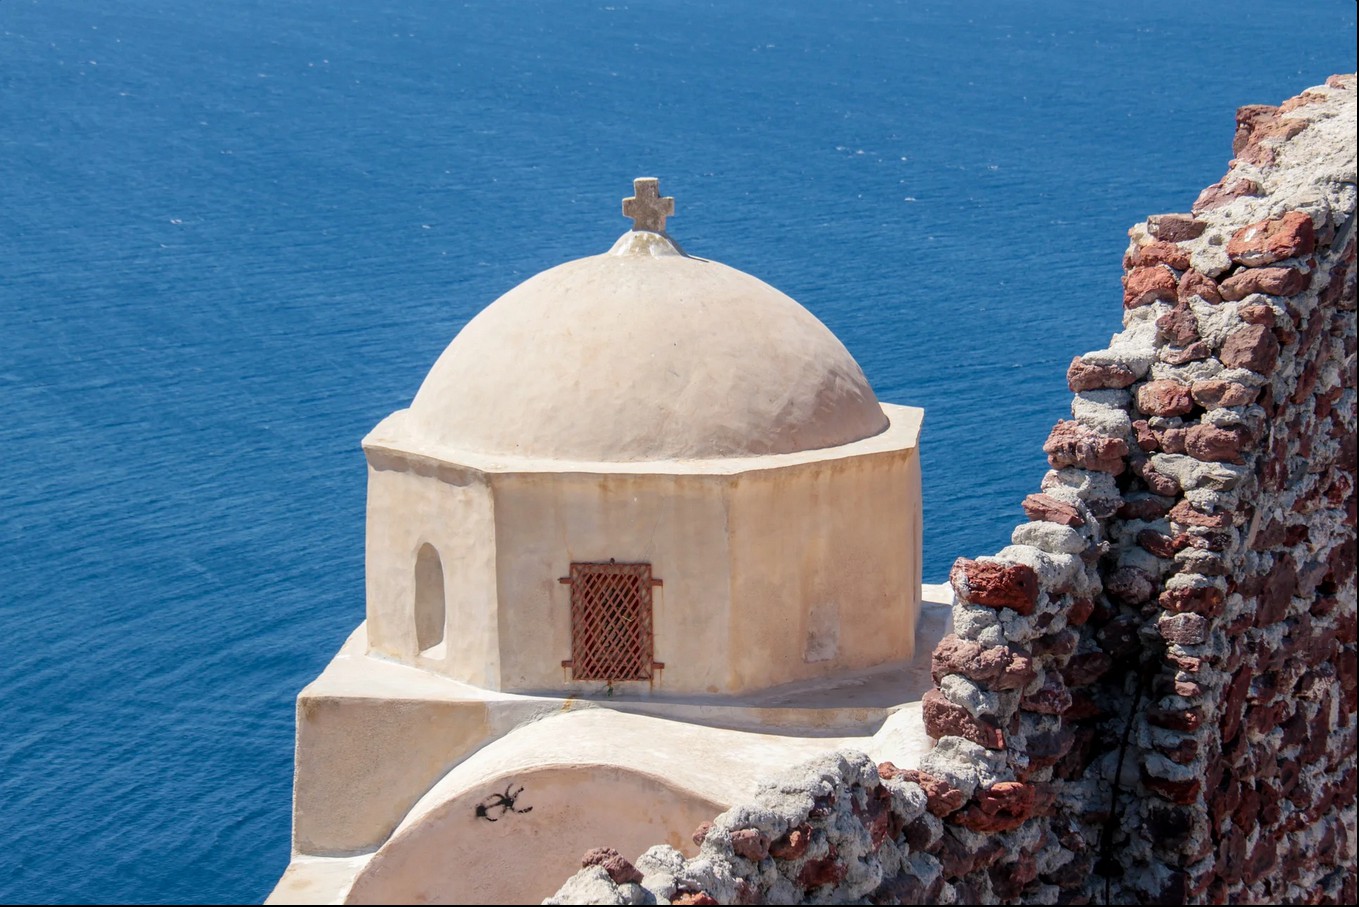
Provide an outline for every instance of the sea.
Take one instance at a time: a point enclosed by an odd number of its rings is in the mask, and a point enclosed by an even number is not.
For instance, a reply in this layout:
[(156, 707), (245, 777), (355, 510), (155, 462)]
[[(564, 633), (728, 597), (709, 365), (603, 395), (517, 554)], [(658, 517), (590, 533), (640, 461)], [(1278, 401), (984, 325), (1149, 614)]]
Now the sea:
[(635, 176), (656, 176), (677, 205), (671, 233), (692, 253), (746, 270), (798, 299), (842, 338), (884, 401), (922, 406), (926, 581), (943, 582), (954, 559), (1000, 549), (1046, 469), (1040, 444), (1070, 404), (1063, 374), (1072, 356), (1104, 346), (1121, 324), (1120, 260), (1128, 227), (1152, 213), (1182, 211), (1227, 168), (1237, 105), (1278, 102), (1355, 65), (1356, 6), (1347, 0), (973, 0), (457, 1), (418, 0), (0, 0), (0, 903), (260, 903), (288, 863), (295, 698), (362, 619), (365, 464), (358, 441), (385, 415), (408, 404), (433, 360), (472, 315), (523, 279), (566, 260), (603, 252), (628, 225), (618, 210)]

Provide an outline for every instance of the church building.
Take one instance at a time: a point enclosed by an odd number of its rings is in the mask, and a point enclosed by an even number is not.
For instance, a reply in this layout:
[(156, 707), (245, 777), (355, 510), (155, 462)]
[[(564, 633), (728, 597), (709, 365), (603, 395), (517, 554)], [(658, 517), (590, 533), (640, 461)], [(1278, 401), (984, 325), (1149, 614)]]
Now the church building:
[(652, 179), (639, 179), (622, 209), (635, 224), (607, 252), (554, 266), (510, 290), (467, 323), (436, 361), (410, 406), (385, 418), (362, 442), (368, 463), (365, 621), (298, 701), (292, 861), (269, 903), (516, 903), (541, 901), (575, 870), (584, 849), (610, 845), (629, 857), (658, 842), (692, 852), (692, 828), (753, 791), (760, 767), (846, 744), (909, 762), (895, 747), (925, 747), (923, 732), (905, 726), (912, 677), (928, 686), (928, 667), (914, 662), (921, 606), (920, 409), (881, 403), (850, 353), (808, 309), (752, 275), (687, 253), (665, 229), (675, 206)]

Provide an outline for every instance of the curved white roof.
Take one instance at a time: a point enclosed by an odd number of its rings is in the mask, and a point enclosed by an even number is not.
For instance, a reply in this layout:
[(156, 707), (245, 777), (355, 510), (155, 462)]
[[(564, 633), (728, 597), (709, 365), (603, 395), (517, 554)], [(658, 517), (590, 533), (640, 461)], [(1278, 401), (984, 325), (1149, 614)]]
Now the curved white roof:
[(409, 409), (409, 425), (415, 436), (431, 443), (484, 454), (613, 462), (758, 456), (836, 447), (881, 433), (889, 423), (859, 365), (833, 334), (818, 319), (791, 298), (750, 275), (721, 264), (684, 255), (663, 233), (629, 232), (606, 254), (568, 262), (539, 274), (506, 293), (470, 321), (436, 361)]

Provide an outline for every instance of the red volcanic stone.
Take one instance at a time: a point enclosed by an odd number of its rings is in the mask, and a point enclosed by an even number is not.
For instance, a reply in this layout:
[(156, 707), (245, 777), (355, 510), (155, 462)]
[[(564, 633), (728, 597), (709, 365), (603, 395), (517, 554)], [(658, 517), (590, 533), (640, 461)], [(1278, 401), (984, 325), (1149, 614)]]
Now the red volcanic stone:
[(1206, 359), (1211, 356), (1212, 350), (1207, 344), (1201, 341), (1196, 341), (1184, 347), (1177, 347), (1169, 344), (1158, 351), (1158, 358), (1162, 361), (1172, 365), (1182, 365), (1188, 362)]
[(1180, 454), (1185, 452), (1186, 430), (1182, 428), (1168, 428), (1155, 434), (1161, 449), (1168, 453)]
[(1144, 768), (1142, 775), (1142, 783), (1147, 789), (1169, 801), (1181, 805), (1190, 805), (1197, 801), (1202, 786), (1200, 779), (1192, 779), (1177, 781), (1158, 778), (1147, 774)]
[(987, 648), (973, 641), (964, 640), (952, 633), (942, 638), (932, 654), (932, 674), (936, 683), (948, 674), (958, 674), (983, 684), (993, 690), (1022, 689), (1037, 675), (1031, 658), (1016, 649), (1000, 646)]
[(702, 845), (708, 834), (714, 826), (713, 822), (709, 820), (701, 823), (690, 836), (695, 845)]
[(1218, 285), (1213, 279), (1198, 271), (1192, 269), (1185, 272), (1181, 277), (1177, 287), (1177, 299), (1183, 303), (1196, 296), (1211, 304), (1221, 303), (1221, 297)]
[(638, 870), (616, 850), (611, 848), (595, 848), (586, 852), (581, 861), (582, 868), (594, 865), (599, 865), (604, 869), (615, 884), (640, 883), (643, 878), (642, 873)]
[(772, 843), (769, 848), (769, 854), (778, 860), (793, 861), (800, 859), (806, 852), (811, 843), (812, 827), (807, 823), (802, 823)]
[(1079, 527), (1085, 525), (1085, 520), (1072, 505), (1062, 502), (1048, 495), (1039, 493), (1027, 495), (1020, 505), (1030, 520), (1053, 522), (1072, 527)]
[(1160, 446), (1160, 441), (1155, 431), (1151, 429), (1147, 420), (1137, 420), (1132, 422), (1132, 426), (1136, 443), (1143, 450), (1149, 452), (1159, 450)]
[[(1343, 586), (1349, 583), (1356, 573), (1356, 547), (1352, 544), (1341, 544), (1333, 548), (1327, 557), (1332, 582), (1338, 586)], [(1352, 528), (1355, 523), (1351, 522), (1347, 524)], [(1355, 500), (1351, 496), (1350, 503)]]
[(1196, 682), (1176, 680), (1173, 685), (1173, 691), (1175, 695), (1188, 699), (1196, 699), (1204, 696), (1204, 690), (1203, 686)]
[(1141, 495), (1127, 498), (1119, 507), (1117, 514), (1121, 519), (1150, 521), (1158, 519), (1169, 511), (1171, 503), (1158, 496)]
[(966, 800), (963, 791), (952, 787), (947, 781), (922, 771), (912, 770), (905, 770), (900, 773), (902, 779), (916, 783), (925, 791), (927, 799), (927, 809), (931, 814), (941, 818), (955, 812), (962, 807)]
[(1156, 585), (1155, 578), (1140, 568), (1133, 566), (1124, 566), (1114, 570), (1104, 579), (1104, 590), (1108, 596), (1119, 602), (1130, 605), (1136, 605), (1150, 600), (1154, 594)]
[(1147, 723), (1162, 728), (1188, 733), (1198, 729), (1203, 723), (1203, 713), (1195, 708), (1165, 708), (1153, 707), (1147, 709)]
[(1082, 598), (1073, 601), (1067, 615), (1068, 625), (1073, 626), (1081, 626), (1085, 624), (1093, 613), (1095, 605), (1091, 598)]
[(1315, 249), (1315, 232), (1311, 217), (1303, 212), (1293, 211), (1277, 219), (1266, 220), (1251, 224), (1237, 231), (1227, 245), (1227, 253), (1232, 260), (1248, 267), (1261, 267), (1284, 259), (1311, 254)]
[(1112, 665), (1112, 660), (1104, 651), (1094, 650), (1073, 655), (1061, 672), (1068, 686), (1076, 687), (1090, 685), (1108, 672)]
[(1136, 382), (1135, 374), (1127, 367), (1116, 363), (1112, 364), (1090, 363), (1079, 357), (1074, 357), (1068, 369), (1067, 376), (1069, 388), (1074, 392), (1106, 388), (1124, 388)]
[(1150, 216), (1147, 221), (1148, 232), (1155, 238), (1166, 242), (1177, 243), (1194, 239), (1202, 235), (1207, 226), (1206, 222), (1196, 220), (1191, 214), (1171, 213)]
[(1039, 591), (1037, 574), (1027, 565), (1009, 565), (979, 562), (965, 558), (958, 558), (950, 574), (950, 581), (955, 592), (962, 601), (995, 608), (1008, 607), (1023, 615), (1032, 614)]
[(1189, 386), (1181, 382), (1168, 379), (1158, 379), (1146, 383), (1139, 387), (1136, 394), (1137, 405), (1142, 412), (1152, 415), (1169, 417), (1187, 414), (1194, 408)]
[(939, 859), (944, 876), (951, 879), (958, 879), (972, 872), (976, 864), (976, 853), (950, 833), (944, 833), (932, 853)]
[(1021, 851), (1014, 858), (990, 867), (987, 872), (994, 892), (1000, 903), (1008, 903), (1018, 900), (1024, 887), (1038, 876), (1038, 867), (1036, 858), (1031, 854)]
[(1192, 456), (1201, 461), (1242, 463), (1241, 451), (1243, 446), (1248, 446), (1250, 440), (1244, 429), (1238, 427), (1224, 428), (1202, 423), (1190, 427), (1187, 431), (1185, 449)]
[(1072, 466), (1118, 475), (1123, 472), (1128, 449), (1126, 441), (1121, 438), (1112, 438), (1093, 431), (1073, 420), (1065, 420), (1057, 423), (1044, 444), (1050, 465), (1057, 469)]
[(676, 894), (671, 900), (671, 904), (678, 905), (716, 905), (721, 903), (705, 892), (701, 891), (687, 891)]
[(1172, 537), (1148, 528), (1140, 531), (1136, 537), (1137, 544), (1142, 548), (1157, 557), (1167, 559), (1172, 558), (1179, 548)]
[(877, 768), (880, 779), (886, 780), (890, 780), (903, 774), (903, 770), (897, 768), (893, 762), (889, 761), (885, 761), (878, 764)]
[(1180, 302), (1169, 312), (1159, 317), (1156, 322), (1158, 336), (1172, 343), (1183, 346), (1194, 342), (1200, 339), (1196, 318), (1187, 303)]
[(1249, 196), (1253, 197), (1263, 195), (1263, 188), (1257, 181), (1243, 177), (1230, 175), (1203, 190), (1190, 208), (1196, 213), (1202, 213), (1225, 205), (1238, 198)]
[(1248, 324), (1231, 332), (1223, 343), (1219, 356), (1224, 365), (1230, 368), (1245, 368), (1263, 374), (1268, 374), (1275, 366), (1279, 351), (1279, 344), (1272, 331), (1264, 325)]
[(1295, 562), (1288, 555), (1278, 559), (1265, 578), (1264, 588), (1259, 597), (1259, 602), (1256, 613), (1256, 622), (1258, 626), (1265, 627), (1277, 623), (1285, 618), (1289, 606), (1298, 587), (1298, 576)]
[(730, 835), (732, 849), (735, 854), (753, 862), (758, 862), (769, 855), (770, 841), (767, 835), (754, 828), (746, 828), (733, 831)]
[(1208, 623), (1205, 617), (1194, 613), (1181, 613), (1161, 617), (1157, 624), (1158, 631), (1164, 640), (1169, 643), (1183, 645), (1199, 645), (1206, 639)]
[(1029, 758), (1030, 769), (1035, 771), (1054, 765), (1070, 752), (1075, 742), (1075, 732), (1070, 728), (1064, 727), (1055, 731), (1030, 734), (1027, 739), (1027, 754)]
[(1225, 528), (1231, 525), (1231, 514), (1224, 511), (1211, 514), (1206, 514), (1194, 508), (1188, 500), (1182, 500), (1169, 510), (1169, 516), (1172, 521), (1184, 525), (1208, 528)]
[[(1311, 396), (1319, 376), (1318, 364), (1315, 360), (1307, 363), (1302, 373), (1297, 380), (1297, 385), (1288, 399), (1294, 403), (1301, 403), (1306, 399)], [(1299, 454), (1304, 457), (1308, 456), (1308, 451), (1300, 449)], [(1310, 444), (1310, 438), (1305, 443)]]
[(1263, 267), (1244, 270), (1228, 278), (1221, 283), (1221, 295), (1224, 300), (1237, 301), (1255, 293), (1260, 293), (1277, 296), (1291, 296), (1309, 289), (1312, 275), (1297, 268), (1275, 267)]
[(798, 882), (805, 888), (812, 888), (825, 885), (834, 885), (844, 880), (848, 873), (848, 869), (844, 863), (832, 857), (828, 857), (821, 859), (809, 860), (802, 867), (798, 876)]
[(902, 824), (894, 819), (890, 810), (891, 794), (880, 784), (868, 797), (865, 807), (860, 808), (855, 801), (853, 808), (854, 813), (869, 833), (871, 848), (875, 853), (889, 835), (895, 824), (897, 833), (901, 832)]
[(1233, 155), (1239, 155), (1251, 143), (1253, 134), (1262, 126), (1276, 119), (1280, 111), (1278, 106), (1258, 104), (1240, 106), (1236, 113), (1236, 130), (1232, 144)]
[(1194, 382), (1191, 386), (1191, 395), (1195, 402), (1208, 409), (1251, 405), (1258, 398), (1259, 390), (1240, 383), (1217, 379), (1210, 379)]
[(1041, 714), (1061, 715), (1072, 705), (1072, 697), (1059, 673), (1051, 671), (1045, 677), (1042, 686), (1035, 692), (1021, 698), (1020, 707), (1024, 710)]
[(1181, 587), (1164, 591), (1158, 598), (1158, 602), (1165, 610), (1180, 613), (1191, 613), (1210, 618), (1220, 616), (1223, 612), (1225, 599), (1223, 591), (1213, 586), (1199, 586), (1195, 587)]
[(1305, 130), (1310, 123), (1303, 119), (1282, 118), (1280, 114), (1312, 102), (1317, 97), (1304, 94), (1288, 100), (1282, 107), (1263, 105), (1248, 105), (1239, 109), (1237, 116), (1237, 129), (1233, 143), (1234, 155), (1240, 162), (1266, 166), (1272, 165), (1275, 160), (1274, 148), (1261, 144), (1268, 139), (1286, 140)]
[(1129, 309), (1138, 307), (1158, 301), (1174, 301), (1177, 297), (1178, 282), (1174, 272), (1163, 266), (1136, 267), (1123, 279), (1124, 289), (1124, 306)]
[(1244, 705), (1249, 692), (1251, 673), (1250, 668), (1243, 668), (1234, 675), (1233, 680), (1226, 692), (1221, 713), (1222, 717), (1221, 729), (1224, 742), (1230, 742), (1235, 738), (1241, 726), (1244, 710)]
[(1185, 428), (1165, 428), (1157, 433), (1157, 445), (1168, 453), (1185, 453)]
[(1309, 91), (1304, 91), (1299, 95), (1289, 99), (1282, 103), (1279, 108), (1280, 113), (1285, 113), (1306, 106), (1324, 101), (1326, 96), (1322, 94)]
[(961, 737), (988, 749), (1001, 750), (1005, 748), (1003, 733), (1001, 729), (985, 723), (974, 717), (964, 708), (951, 702), (936, 689), (930, 689), (922, 698), (921, 704), (923, 723), (929, 736), (939, 739), (946, 736)]
[(977, 793), (976, 803), (954, 817), (953, 821), (975, 832), (990, 833), (1012, 830), (1022, 824), (1034, 814), (1036, 794), (1034, 786), (1020, 782), (1001, 782)]
[(1178, 669), (1187, 673), (1197, 673), (1201, 671), (1203, 666), (1203, 659), (1197, 656), (1188, 656), (1167, 652), (1166, 657), (1168, 661), (1176, 665)]
[(1031, 641), (1030, 645), (1035, 656), (1043, 657), (1050, 656), (1057, 659), (1064, 659), (1074, 653), (1080, 641), (1080, 634), (1073, 629), (1063, 629), (1056, 632), (1048, 633)]
[(1138, 267), (1165, 264), (1177, 270), (1182, 271), (1190, 267), (1190, 256), (1186, 251), (1171, 242), (1163, 241), (1156, 241), (1140, 247), (1134, 251), (1130, 257), (1130, 265)]
[(1238, 315), (1241, 320), (1250, 324), (1263, 325), (1267, 327), (1274, 327), (1276, 320), (1274, 311), (1269, 305), (1249, 304), (1241, 306), (1238, 310)]

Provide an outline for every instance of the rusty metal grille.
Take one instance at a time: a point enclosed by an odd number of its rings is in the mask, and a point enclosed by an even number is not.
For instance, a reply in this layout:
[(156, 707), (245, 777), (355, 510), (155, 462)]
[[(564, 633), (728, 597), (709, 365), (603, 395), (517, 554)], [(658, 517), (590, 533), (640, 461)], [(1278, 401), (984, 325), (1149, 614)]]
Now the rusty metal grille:
[(656, 665), (653, 661), (652, 587), (661, 583), (651, 577), (651, 564), (571, 563), (569, 577), (561, 580), (571, 586), (572, 659), (562, 664), (571, 668), (573, 679), (610, 681), (631, 680), (651, 680)]

